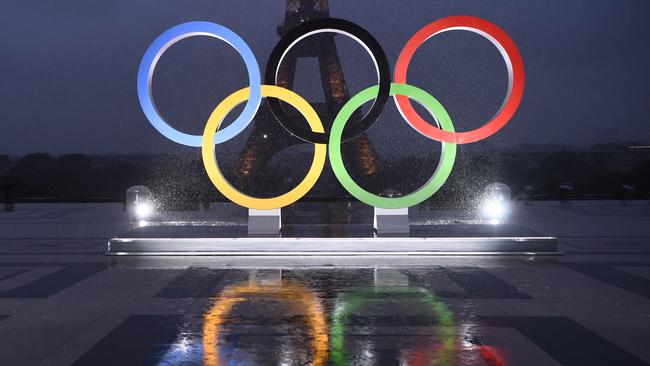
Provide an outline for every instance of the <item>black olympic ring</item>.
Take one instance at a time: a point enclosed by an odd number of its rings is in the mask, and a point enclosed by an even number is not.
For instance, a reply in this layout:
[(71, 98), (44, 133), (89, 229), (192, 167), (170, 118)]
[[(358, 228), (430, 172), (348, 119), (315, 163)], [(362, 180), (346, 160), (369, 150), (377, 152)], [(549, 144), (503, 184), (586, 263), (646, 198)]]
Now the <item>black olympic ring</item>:
[[(332, 18), (322, 18), (303, 23), (292, 29), (280, 39), (272, 51), (266, 66), (265, 85), (277, 85), (277, 75), (280, 64), (291, 48), (303, 39), (314, 34), (332, 32), (349, 36), (363, 46), (373, 59), (376, 67), (379, 87), (378, 94), (368, 113), (358, 121), (350, 124), (351, 128), (344, 132), (342, 138), (343, 142), (351, 140), (363, 134), (376, 122), (389, 98), (391, 83), (391, 76), (389, 64), (384, 51), (377, 40), (367, 31), (360, 26), (347, 20)], [(282, 106), (279, 99), (267, 97), (267, 102), (276, 120), (291, 134), (303, 140), (313, 143), (327, 144), (329, 139), (328, 133), (315, 133), (305, 126), (304, 122), (298, 122), (288, 115)]]

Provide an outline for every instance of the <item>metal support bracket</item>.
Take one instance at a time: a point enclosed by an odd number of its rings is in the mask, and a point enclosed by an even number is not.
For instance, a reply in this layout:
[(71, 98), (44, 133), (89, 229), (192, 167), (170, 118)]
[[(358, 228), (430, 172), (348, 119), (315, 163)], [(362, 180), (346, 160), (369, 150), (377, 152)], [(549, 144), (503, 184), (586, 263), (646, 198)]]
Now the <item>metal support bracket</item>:
[(378, 235), (389, 234), (403, 234), (408, 235), (410, 232), (409, 223), (408, 208), (398, 209), (385, 209), (374, 207), (374, 222), (373, 226)]
[(248, 222), (248, 236), (277, 236), (280, 234), (281, 224), (281, 209), (265, 210), (261, 210), (249, 209)]

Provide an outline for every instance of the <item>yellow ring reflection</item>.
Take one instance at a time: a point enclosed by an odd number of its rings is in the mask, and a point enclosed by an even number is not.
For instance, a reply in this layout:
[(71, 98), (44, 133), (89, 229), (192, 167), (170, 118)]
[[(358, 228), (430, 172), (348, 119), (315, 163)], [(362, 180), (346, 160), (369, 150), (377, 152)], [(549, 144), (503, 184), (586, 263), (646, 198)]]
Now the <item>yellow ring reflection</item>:
[[(316, 144), (312, 164), (306, 176), (301, 183), (285, 194), (270, 198), (255, 198), (242, 193), (229, 184), (219, 169), (214, 156), (215, 147), (214, 136), (223, 120), (232, 109), (249, 98), (250, 88), (244, 88), (232, 94), (221, 102), (214, 110), (209, 118), (204, 131), (202, 143), (202, 158), (207, 173), (213, 184), (225, 197), (242, 206), (253, 209), (267, 210), (280, 208), (294, 203), (306, 194), (316, 183), (323, 170), (326, 159), (327, 149), (326, 144)], [(275, 97), (292, 105), (305, 117), (312, 131), (324, 133), (324, 127), (316, 112), (310, 104), (300, 96), (292, 91), (281, 87), (269, 85), (262, 85), (262, 97)]]
[(329, 341), (328, 330), (325, 316), (319, 301), (310, 289), (297, 283), (290, 282), (277, 286), (265, 286), (253, 285), (247, 283), (228, 288), (222, 292), (217, 301), (204, 317), (203, 337), (204, 359), (204, 366), (219, 366), (218, 340), (221, 326), (226, 315), (231, 312), (233, 307), (248, 300), (246, 295), (262, 295), (275, 297), (287, 300), (300, 301), (305, 307), (311, 340), (312, 350), (312, 365), (317, 366), (325, 365), (328, 357)]

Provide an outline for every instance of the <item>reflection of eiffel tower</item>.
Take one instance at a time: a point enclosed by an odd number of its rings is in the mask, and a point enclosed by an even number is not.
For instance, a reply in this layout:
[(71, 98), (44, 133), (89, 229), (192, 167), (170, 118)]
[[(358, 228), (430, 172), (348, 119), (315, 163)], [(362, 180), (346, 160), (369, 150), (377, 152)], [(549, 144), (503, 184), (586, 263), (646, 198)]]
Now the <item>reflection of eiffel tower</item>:
[[(309, 40), (298, 45), (283, 59), (277, 78), (277, 85), (290, 89), (293, 87), (297, 62), (298, 58), (314, 57), (318, 60), (325, 98), (324, 103), (314, 105), (325, 126), (326, 131), (329, 131), (337, 113), (349, 98), (349, 94), (339, 60), (333, 33), (322, 33), (310, 36)], [(262, 103), (256, 119), (253, 130), (235, 167), (234, 175), (240, 180), (240, 186), (249, 191), (258, 191), (251, 186), (255, 183), (254, 175), (264, 167), (274, 155), (286, 148), (304, 142), (292, 136), (277, 123), (266, 103)], [(280, 36), (299, 24), (312, 19), (329, 17), (329, 7), (328, 0), (287, 0), (285, 22), (277, 28)], [(374, 150), (365, 134), (341, 146), (346, 156), (354, 156), (355, 160), (350, 161), (350, 168), (362, 172), (364, 176), (374, 177), (381, 167)], [(303, 118), (290, 108), (286, 111), (295, 118)], [(358, 120), (362, 117), (357, 114), (352, 118)]]

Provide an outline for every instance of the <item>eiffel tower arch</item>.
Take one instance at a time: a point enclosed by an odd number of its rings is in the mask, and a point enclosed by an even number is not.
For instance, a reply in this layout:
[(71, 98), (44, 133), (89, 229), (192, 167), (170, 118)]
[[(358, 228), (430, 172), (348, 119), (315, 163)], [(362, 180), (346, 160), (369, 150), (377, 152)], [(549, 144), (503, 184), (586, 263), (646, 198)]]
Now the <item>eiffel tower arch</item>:
[[(311, 36), (308, 41), (296, 45), (283, 60), (278, 71), (276, 84), (288, 89), (293, 89), (297, 64), (299, 58), (317, 58), (325, 102), (312, 105), (322, 120), (326, 131), (329, 131), (337, 113), (350, 98), (334, 39), (335, 33), (319, 33)], [(262, 103), (255, 119), (253, 129), (239, 158), (235, 163), (233, 172), (240, 188), (255, 194), (264, 192), (264, 187), (260, 187), (256, 178), (273, 157), (289, 147), (306, 142), (293, 136), (276, 121), (267, 103)], [(285, 21), (277, 27), (278, 36), (282, 37), (290, 30), (300, 24), (310, 20), (329, 17), (329, 0), (287, 0)], [(371, 181), (381, 171), (382, 166), (368, 137), (364, 134), (342, 145), (344, 154), (351, 157), (350, 167), (360, 172)], [(332, 173), (328, 161), (320, 180), (307, 196), (348, 196), (347, 192), (342, 188)], [(287, 113), (296, 113), (294, 118), (303, 118), (294, 111), (288, 110)]]

